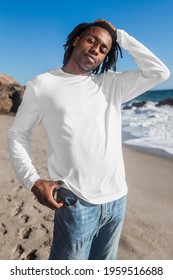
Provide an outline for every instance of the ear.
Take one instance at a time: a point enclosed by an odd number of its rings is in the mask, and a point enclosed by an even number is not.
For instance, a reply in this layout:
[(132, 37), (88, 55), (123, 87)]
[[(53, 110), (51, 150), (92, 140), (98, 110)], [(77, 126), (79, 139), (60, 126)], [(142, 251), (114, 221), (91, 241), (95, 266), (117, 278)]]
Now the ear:
[(73, 45), (74, 48), (76, 46), (78, 42), (80, 37), (78, 36), (76, 37), (75, 38), (72, 45)]

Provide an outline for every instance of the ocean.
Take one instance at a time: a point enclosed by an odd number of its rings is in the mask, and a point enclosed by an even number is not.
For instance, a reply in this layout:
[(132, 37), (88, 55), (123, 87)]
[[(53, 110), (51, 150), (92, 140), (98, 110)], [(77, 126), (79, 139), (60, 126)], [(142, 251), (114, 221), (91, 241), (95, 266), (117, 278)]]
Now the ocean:
[(157, 102), (164, 99), (171, 98), (173, 99), (173, 89), (166, 89), (164, 90), (158, 90), (148, 91), (145, 93), (141, 95), (136, 98), (135, 99), (135, 100), (142, 101), (150, 101)]
[[(127, 103), (122, 105), (122, 135), (123, 143), (128, 145), (142, 148), (147, 149), (154, 152), (164, 156), (168, 156), (173, 158), (173, 105), (166, 104), (161, 106), (156, 106), (161, 100), (170, 99), (173, 101), (173, 89), (170, 90), (161, 90), (149, 91)], [(143, 105), (139, 104), (143, 101), (145, 101)], [(141, 105), (137, 107), (136, 103)]]

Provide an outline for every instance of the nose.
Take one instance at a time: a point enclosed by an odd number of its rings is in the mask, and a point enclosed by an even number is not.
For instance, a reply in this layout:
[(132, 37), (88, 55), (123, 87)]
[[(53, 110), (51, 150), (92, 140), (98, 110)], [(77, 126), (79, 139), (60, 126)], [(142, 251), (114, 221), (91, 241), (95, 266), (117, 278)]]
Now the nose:
[(95, 44), (90, 48), (90, 53), (91, 53), (95, 55), (97, 55), (99, 52), (99, 45)]

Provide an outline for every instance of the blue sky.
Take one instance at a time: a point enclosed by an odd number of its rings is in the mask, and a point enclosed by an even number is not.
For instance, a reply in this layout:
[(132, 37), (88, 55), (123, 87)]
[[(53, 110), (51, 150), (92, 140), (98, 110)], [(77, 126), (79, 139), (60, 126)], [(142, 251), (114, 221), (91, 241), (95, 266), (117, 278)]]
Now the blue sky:
[[(46, 1), (42, 0), (8, 0), (4, 1), (0, 0), (0, 27), (1, 31), (0, 40), (0, 73), (10, 75), (24, 86), (27, 81), (36, 75), (44, 72), (50, 69), (62, 66), (63, 50), (63, 46), (67, 36), (76, 25), (82, 22), (91, 22), (99, 18), (103, 18), (112, 22), (117, 28), (125, 30), (148, 47), (152, 51), (166, 64), (173, 74), (173, 0), (115, 0), (107, 1), (109, 0), (65, 1), (52, 0)], [(137, 68), (130, 56), (124, 52), (124, 58), (119, 60), (117, 67), (117, 71), (125, 71)], [(161, 89), (166, 88), (173, 89), (173, 75), (169, 79), (157, 87)]]

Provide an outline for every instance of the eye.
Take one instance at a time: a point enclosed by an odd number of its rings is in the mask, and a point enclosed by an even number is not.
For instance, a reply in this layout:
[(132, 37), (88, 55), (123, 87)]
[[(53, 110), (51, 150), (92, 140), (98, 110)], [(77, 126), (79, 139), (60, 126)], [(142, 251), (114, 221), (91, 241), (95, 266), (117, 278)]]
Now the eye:
[(103, 55), (107, 54), (107, 50), (105, 48), (101, 48), (100, 51), (100, 53), (105, 54)]
[(88, 38), (87, 41), (89, 44), (94, 44), (94, 39), (92, 38)]

